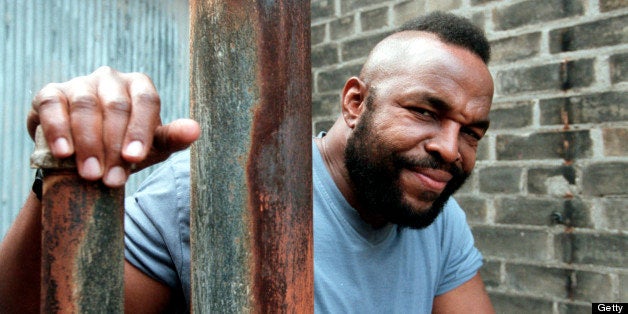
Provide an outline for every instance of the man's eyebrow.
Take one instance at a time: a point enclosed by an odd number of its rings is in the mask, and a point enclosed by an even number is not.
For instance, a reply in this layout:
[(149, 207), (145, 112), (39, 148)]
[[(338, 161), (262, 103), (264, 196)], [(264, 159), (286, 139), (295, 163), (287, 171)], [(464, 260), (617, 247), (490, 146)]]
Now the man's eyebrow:
[(448, 111), (452, 109), (451, 105), (450, 105), (445, 101), (435, 96), (431, 95), (424, 95), (421, 97), (435, 109), (435, 110), (440, 111)]
[[(445, 101), (439, 98), (432, 95), (427, 95), (423, 97), (425, 101), (431, 105), (435, 110), (443, 112), (448, 111), (452, 109), (451, 105)], [(474, 121), (467, 125), (467, 127), (478, 128), (484, 131), (488, 130), (490, 124), (490, 120), (486, 119)]]
[(468, 125), (468, 127), (478, 128), (484, 131), (485, 133), (489, 128), (490, 124), (490, 120), (478, 120)]

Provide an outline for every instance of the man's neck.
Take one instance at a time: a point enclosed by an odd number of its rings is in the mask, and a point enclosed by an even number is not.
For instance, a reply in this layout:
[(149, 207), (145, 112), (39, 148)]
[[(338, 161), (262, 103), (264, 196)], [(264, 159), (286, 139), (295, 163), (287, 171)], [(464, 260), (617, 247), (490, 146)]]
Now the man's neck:
[(344, 162), (344, 148), (346, 145), (346, 140), (339, 139), (332, 130), (323, 137), (317, 138), (316, 137), (315, 142), (322, 156), (324, 163), (334, 182), (344, 197), (355, 209), (356, 203), (352, 185)]
[(334, 182), (346, 200), (360, 215), (362, 219), (374, 228), (380, 228), (388, 223), (380, 217), (376, 217), (366, 214), (357, 199), (354, 192), (354, 188), (345, 165), (344, 158), (344, 150), (346, 146), (346, 137), (336, 135), (333, 129), (324, 136), (319, 138), (315, 138), (315, 142), (322, 156), (324, 163)]

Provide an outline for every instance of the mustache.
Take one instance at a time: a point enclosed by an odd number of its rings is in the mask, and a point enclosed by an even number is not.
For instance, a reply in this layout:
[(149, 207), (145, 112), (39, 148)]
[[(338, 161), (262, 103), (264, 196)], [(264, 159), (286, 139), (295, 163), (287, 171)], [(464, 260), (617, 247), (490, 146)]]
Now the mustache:
[(448, 163), (438, 156), (428, 155), (424, 157), (419, 157), (397, 156), (395, 162), (397, 166), (408, 168), (425, 168), (441, 170), (448, 172), (453, 176), (457, 177), (465, 175), (463, 169), (454, 163)]

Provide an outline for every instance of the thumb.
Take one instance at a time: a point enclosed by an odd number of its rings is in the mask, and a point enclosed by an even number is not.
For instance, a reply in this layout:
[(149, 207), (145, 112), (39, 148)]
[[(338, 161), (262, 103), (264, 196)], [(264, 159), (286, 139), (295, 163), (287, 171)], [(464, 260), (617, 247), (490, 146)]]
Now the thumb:
[(200, 127), (198, 123), (191, 119), (179, 119), (167, 124), (156, 128), (153, 140), (153, 145), (156, 150), (162, 152), (169, 154), (187, 148), (200, 137)]
[(196, 121), (189, 119), (179, 119), (168, 124), (159, 126), (155, 129), (152, 146), (148, 154), (147, 158), (140, 162), (135, 164), (132, 171), (138, 171), (167, 159), (174, 152), (188, 148), (193, 142), (199, 138), (200, 134), (200, 126)]

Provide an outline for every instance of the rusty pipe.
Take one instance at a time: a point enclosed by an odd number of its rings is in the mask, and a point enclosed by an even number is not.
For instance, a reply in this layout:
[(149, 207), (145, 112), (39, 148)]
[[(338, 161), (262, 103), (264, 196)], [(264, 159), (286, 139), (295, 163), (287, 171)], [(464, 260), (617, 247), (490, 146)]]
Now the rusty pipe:
[(109, 188), (100, 182), (92, 182), (79, 178), (73, 159), (55, 160), (47, 147), (39, 127), (36, 138), (36, 147), (31, 157), (31, 166), (44, 170), (42, 205), (42, 218), (41, 309), (41, 313), (123, 313), (123, 268), (124, 264), (123, 249), (123, 208), (124, 188)]
[(311, 155), (311, 90), (309, 1), (191, 0), (190, 4), (191, 20), (190, 64), (191, 78), (191, 116), (201, 124), (201, 138), (193, 145), (191, 153), (191, 197), (192, 311), (200, 313), (212, 312), (297, 313), (313, 312), (313, 265)]

